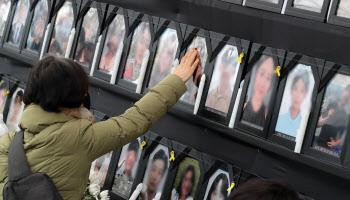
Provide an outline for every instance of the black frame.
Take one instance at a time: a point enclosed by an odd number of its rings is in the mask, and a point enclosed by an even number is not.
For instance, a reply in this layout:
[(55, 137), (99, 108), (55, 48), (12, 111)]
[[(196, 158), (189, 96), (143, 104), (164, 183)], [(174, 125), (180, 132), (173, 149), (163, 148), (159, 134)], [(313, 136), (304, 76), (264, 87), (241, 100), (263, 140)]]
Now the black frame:
[[(280, 82), (277, 93), (275, 103), (275, 107), (274, 107), (272, 116), (269, 128), (267, 139), (274, 142), (293, 150), (295, 146), (296, 142), (276, 135), (276, 131), (275, 130), (277, 122), (285, 88), (289, 72), (293, 70), (298, 64), (303, 64), (311, 67), (312, 72), (315, 83), (312, 93), (311, 100), (311, 105), (313, 105), (316, 99), (321, 78), (324, 67), (324, 61), (319, 59), (288, 52), (285, 63), (285, 67), (282, 68), (281, 73)], [(310, 108), (310, 115), (311, 116), (314, 109)], [(310, 121), (310, 116), (307, 120)], [(305, 120), (307, 119), (302, 119)]]
[(244, 84), (242, 89), (242, 93), (238, 107), (237, 113), (234, 126), (236, 128), (244, 131), (250, 134), (256, 135), (261, 137), (265, 139), (267, 134), (270, 121), (275, 101), (275, 95), (280, 81), (280, 77), (276, 74), (273, 75), (277, 76), (276, 84), (272, 86), (272, 93), (271, 98), (269, 104), (268, 111), (263, 129), (264, 130), (260, 130), (251, 126), (245, 124), (241, 122), (241, 120), (243, 113), (244, 104), (246, 103), (246, 99), (250, 81), (251, 75), (256, 62), (258, 62), (262, 55), (267, 55), (273, 57), (276, 69), (278, 65), (279, 66), (283, 67), (285, 56), (285, 51), (269, 47), (264, 46), (260, 44), (254, 43), (252, 46), (249, 61), (243, 73), (244, 80)]
[(244, 170), (241, 170), (241, 172), (238, 183), (237, 187), (238, 187), (242, 184), (251, 179), (260, 178), (262, 178), (256, 175), (251, 173)]
[[(3, 113), (0, 114), (1, 115), (3, 115), (3, 119), (5, 119), (5, 110), (9, 109), (7, 108), (9, 104), (9, 102), (8, 104), (10, 98), (9, 98), (10, 96), (8, 95), (12, 95), (11, 92), (13, 93), (15, 91), (11, 90), (10, 79), (10, 77), (5, 74), (0, 74), (0, 82), (3, 81), (4, 81), (5, 84), (7, 84), (7, 88), (5, 89), (8, 89), (4, 92), (8, 92), (10, 93), (5, 96), (6, 100), (5, 104), (3, 104)], [(1, 106), (0, 108), (1, 110)], [(7, 115), (6, 116), (7, 118)]]
[(10, 107), (12, 97), (14, 93), (17, 89), (21, 83), (21, 82), (12, 77), (8, 77), (9, 88), (9, 92), (11, 92), (6, 96), (8, 96), (7, 99), (3, 112), (3, 122), (6, 124), (7, 119)]
[[(234, 105), (236, 100), (236, 96), (239, 89), (243, 71), (245, 66), (249, 49), (250, 43), (249, 41), (244, 40), (232, 37), (225, 36), (223, 39), (212, 52), (211, 60), (209, 69), (211, 70), (207, 75), (207, 80), (206, 78), (207, 83), (204, 88), (202, 97), (198, 112), (198, 114), (206, 118), (228, 125), (232, 114)], [(242, 59), (242, 63), (239, 64), (239, 70), (235, 73), (237, 73), (236, 78), (228, 111), (225, 116), (211, 111), (207, 109), (205, 105), (206, 103), (207, 97), (209, 93), (210, 85), (215, 68), (215, 64), (217, 59), (217, 55), (224, 49), (225, 45), (231, 45), (236, 47), (238, 51), (238, 58), (242, 52), (245, 55)], [(221, 111), (216, 111), (219, 112)]]
[(256, 8), (273, 12), (280, 13), (281, 13), (284, 2), (284, 0), (278, 0), (278, 3), (276, 4), (268, 2), (266, 2), (262, 0), (246, 0), (244, 6), (255, 8)]
[(235, 4), (242, 5), (243, 1), (244, 0), (219, 0), (221, 1), (230, 3)]
[(320, 85), (318, 91), (316, 102), (314, 106), (312, 115), (310, 115), (310, 119), (306, 131), (308, 133), (305, 137), (303, 145), (302, 153), (323, 160), (327, 161), (340, 166), (344, 165), (348, 168), (350, 168), (349, 158), (350, 152), (349, 144), (350, 142), (350, 121), (349, 119), (346, 135), (344, 140), (344, 144), (342, 149), (340, 157), (334, 156), (327, 153), (313, 148), (313, 142), (318, 120), (320, 115), (324, 97), (328, 84), (336, 74), (341, 74), (349, 76), (350, 72), (350, 67), (343, 65), (335, 64), (331, 62), (326, 62)]
[(129, 81), (123, 79), (124, 70), (126, 66), (133, 39), (134, 32), (141, 23), (144, 22), (148, 23), (150, 28), (151, 38), (151, 39), (148, 50), (150, 51), (149, 58), (147, 65), (147, 67), (151, 59), (154, 54), (152, 51), (155, 35), (156, 26), (156, 22), (154, 22), (154, 17), (134, 11), (127, 10), (129, 19), (128, 20), (129, 26), (128, 31), (125, 36), (125, 39), (126, 43), (124, 43), (123, 51), (117, 74), (116, 84), (120, 86), (128, 89), (134, 91), (136, 91), (137, 85)]
[(350, 27), (350, 18), (342, 17), (338, 16), (337, 13), (338, 8), (341, 0), (332, 0), (331, 3), (327, 19), (327, 23), (343, 26), (348, 27)]
[(325, 22), (326, 21), (326, 17), (330, 2), (330, 0), (324, 0), (321, 11), (320, 13), (315, 12), (306, 10), (293, 7), (294, 0), (285, 0), (287, 1), (285, 11), (283, 14), (294, 16), (295, 16), (312, 20), (321, 22)]
[[(124, 45), (123, 50), (124, 48), (126, 43), (129, 24), (128, 14), (127, 10), (122, 8), (113, 6), (114, 5), (109, 5), (108, 8), (108, 12), (107, 10), (106, 16), (103, 27), (101, 29), (102, 33), (102, 37), (100, 43), (99, 49), (97, 51), (97, 57), (96, 61), (95, 66), (90, 66), (93, 67), (93, 76), (109, 82), (111, 81), (112, 76), (111, 74), (99, 69), (99, 64), (100, 64), (104, 46), (105, 43), (107, 38), (107, 34), (109, 29), (110, 24), (111, 24), (117, 15), (122, 15), (124, 19), (125, 27), (125, 33), (123, 41), (122, 41)], [(121, 55), (120, 59), (119, 66), (121, 65), (122, 57)], [(124, 50), (121, 51), (124, 52)]]

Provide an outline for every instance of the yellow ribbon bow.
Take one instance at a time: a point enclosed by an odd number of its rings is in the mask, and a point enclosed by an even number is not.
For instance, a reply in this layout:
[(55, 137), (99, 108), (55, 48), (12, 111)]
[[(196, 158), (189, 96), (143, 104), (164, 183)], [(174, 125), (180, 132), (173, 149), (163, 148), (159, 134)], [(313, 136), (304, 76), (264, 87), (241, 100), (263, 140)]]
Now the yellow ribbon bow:
[(169, 160), (170, 161), (175, 161), (175, 155), (174, 151), (171, 152), (171, 156)]
[(24, 104), (23, 100), (22, 102), (21, 100), (21, 104)]
[(236, 61), (240, 63), (242, 63), (242, 60), (244, 56), (244, 53), (241, 53), (239, 57)]
[(143, 151), (144, 147), (144, 145), (145, 147), (147, 143), (145, 142), (147, 141), (143, 141), (141, 144), (141, 148)]
[(4, 94), (4, 96), (7, 96), (10, 92), (11, 91), (6, 91)]
[(274, 74), (276, 74), (277, 73), (279, 77), (280, 75), (280, 73), (281, 67), (279, 66), (275, 69)]
[(233, 189), (235, 185), (234, 181), (233, 183), (232, 181), (230, 188), (227, 189), (228, 192), (231, 192)]

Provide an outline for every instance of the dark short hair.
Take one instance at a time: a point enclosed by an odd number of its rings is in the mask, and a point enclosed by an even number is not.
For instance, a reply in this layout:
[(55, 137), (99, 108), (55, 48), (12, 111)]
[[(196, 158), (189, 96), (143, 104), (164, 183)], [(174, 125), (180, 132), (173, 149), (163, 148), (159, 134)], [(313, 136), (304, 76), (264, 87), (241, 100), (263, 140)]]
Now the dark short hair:
[(23, 97), (24, 95), (22, 90), (20, 90), (16, 93), (15, 100), (15, 104), (17, 102), (21, 103), (23, 101)]
[(40, 105), (45, 111), (54, 112), (59, 112), (59, 107), (74, 108), (81, 106), (88, 91), (89, 81), (89, 77), (81, 65), (69, 59), (49, 56), (37, 62), (33, 67), (28, 78), (24, 96), (24, 102), (27, 106), (33, 103)]
[(229, 185), (228, 183), (228, 179), (226, 175), (224, 173), (220, 173), (215, 179), (212, 184), (208, 193), (207, 200), (209, 200), (211, 199), (211, 195), (218, 186), (218, 185), (220, 181), (221, 179), (222, 181), (222, 185), (219, 191), (220, 191), (221, 194), (226, 198), (228, 193), (227, 189)]
[(153, 163), (157, 160), (160, 160), (164, 162), (164, 166), (163, 175), (164, 175), (168, 167), (168, 157), (166, 155), (165, 151), (161, 149), (156, 153), (155, 154), (152, 160), (152, 164)]
[(138, 140), (137, 139), (133, 141), (129, 144), (129, 145), (127, 149), (127, 151), (134, 151), (137, 155), (140, 146)]
[(292, 89), (300, 78), (302, 80), (307, 91), (309, 90), (309, 84), (310, 80), (309, 79), (309, 75), (306, 70), (303, 70), (297, 74), (294, 78), (292, 82)]
[(239, 186), (233, 191), (228, 200), (248, 200), (246, 199), (253, 200), (299, 200), (298, 195), (295, 191), (287, 185), (281, 182), (277, 181), (261, 179), (262, 178), (253, 178), (255, 179), (251, 179)]
[(183, 182), (188, 172), (192, 172), (192, 175), (191, 180), (192, 186), (189, 192), (186, 197), (189, 197), (192, 193), (194, 187), (195, 181), (195, 170), (194, 166), (190, 165), (189, 165), (182, 174), (177, 188), (176, 190), (179, 195), (180, 198), (182, 195), (182, 188), (181, 190)]

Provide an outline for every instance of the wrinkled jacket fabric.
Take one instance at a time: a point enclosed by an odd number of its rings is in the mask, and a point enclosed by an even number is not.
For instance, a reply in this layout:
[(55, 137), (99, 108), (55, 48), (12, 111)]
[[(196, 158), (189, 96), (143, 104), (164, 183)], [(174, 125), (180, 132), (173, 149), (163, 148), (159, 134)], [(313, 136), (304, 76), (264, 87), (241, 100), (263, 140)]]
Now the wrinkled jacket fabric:
[[(176, 103), (186, 90), (186, 87), (182, 80), (176, 75), (169, 75), (131, 108), (127, 110), (124, 114), (105, 121), (92, 124), (88, 119), (79, 119), (62, 113), (47, 112), (37, 105), (31, 105), (26, 108), (22, 115), (19, 126), (25, 130), (24, 139), (24, 146), (30, 167), (32, 172), (41, 172), (45, 173), (51, 177), (63, 199), (72, 199), (76, 200), (81, 199), (85, 191), (89, 175), (91, 162), (97, 158), (111, 151), (119, 148), (132, 141), (146, 132)], [(8, 148), (16, 132), (12, 131), (0, 137), (0, 199), (2, 199), (2, 192), (4, 185), (8, 180), (7, 174)]]

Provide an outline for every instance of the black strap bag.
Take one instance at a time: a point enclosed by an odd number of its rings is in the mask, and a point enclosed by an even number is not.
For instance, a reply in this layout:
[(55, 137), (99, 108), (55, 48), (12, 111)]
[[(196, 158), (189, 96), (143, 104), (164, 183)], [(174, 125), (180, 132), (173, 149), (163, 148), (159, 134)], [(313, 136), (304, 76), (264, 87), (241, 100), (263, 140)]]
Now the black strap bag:
[(8, 156), (8, 181), (5, 185), (3, 189), (3, 199), (6, 200), (62, 200), (62, 198), (58, 192), (56, 188), (54, 183), (49, 176), (41, 172), (33, 173), (31, 171), (26, 157), (24, 148), (23, 143), (24, 131), (20, 130), (15, 136), (13, 140), (10, 145)]

